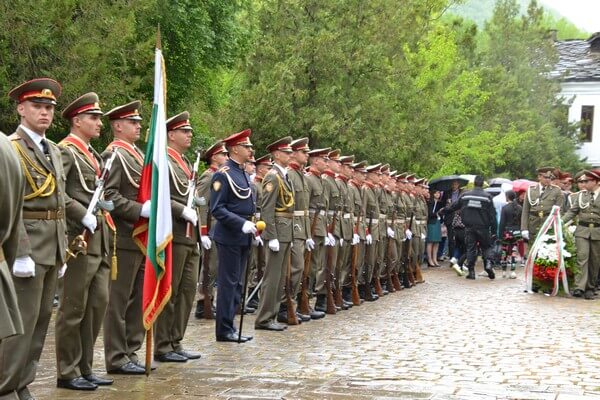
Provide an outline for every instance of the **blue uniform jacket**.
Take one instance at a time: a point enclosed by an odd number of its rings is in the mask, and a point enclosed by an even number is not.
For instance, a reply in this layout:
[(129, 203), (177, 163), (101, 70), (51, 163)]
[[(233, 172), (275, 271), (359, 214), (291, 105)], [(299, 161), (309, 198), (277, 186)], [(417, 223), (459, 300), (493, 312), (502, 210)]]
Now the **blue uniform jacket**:
[[(241, 165), (230, 159), (224, 164), (228, 169), (225, 171), (222, 169), (214, 173), (211, 182), (211, 192), (210, 196), (211, 212), (213, 217), (216, 221), (211, 230), (213, 239), (218, 243), (231, 246), (251, 246), (252, 235), (242, 233), (242, 227), (245, 222), (251, 219), (255, 212), (255, 194), (251, 192), (251, 187), (248, 179)], [(236, 191), (240, 196), (245, 197), (250, 193), (252, 194), (247, 199), (241, 199), (236, 195)], [(235, 185), (231, 185), (227, 176), (229, 176)]]

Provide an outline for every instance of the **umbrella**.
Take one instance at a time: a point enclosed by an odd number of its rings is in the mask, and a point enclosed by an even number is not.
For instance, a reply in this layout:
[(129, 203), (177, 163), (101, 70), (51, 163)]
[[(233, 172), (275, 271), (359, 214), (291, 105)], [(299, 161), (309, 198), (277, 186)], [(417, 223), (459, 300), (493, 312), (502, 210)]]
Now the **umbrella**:
[(500, 187), (502, 184), (507, 183), (509, 184), (513, 182), (512, 181), (508, 179), (499, 177), (498, 178), (494, 178), (489, 181), (489, 185), (492, 187)]
[(537, 184), (536, 182), (525, 179), (519, 179), (514, 181), (513, 180), (512, 186), (513, 184), (513, 191), (516, 192), (526, 191), (529, 187)]
[[(466, 185), (466, 189), (468, 189), (470, 190), (474, 188), (474, 180), (476, 176), (477, 175), (471, 174), (463, 174), (459, 176), (467, 180), (468, 182)], [(485, 181), (484, 180), (483, 188), (487, 188), (489, 186), (487, 182)]]
[(501, 187), (497, 186), (492, 186), (485, 189), (483, 190), (488, 193), (489, 193), (494, 196), (498, 195), (498, 194), (502, 193)]
[(459, 183), (459, 187), (465, 186), (469, 181), (463, 177), (458, 175), (451, 175), (447, 176), (443, 176), (439, 178), (432, 179), (429, 183), (430, 190), (447, 191), (451, 190), (452, 182), (457, 180)]

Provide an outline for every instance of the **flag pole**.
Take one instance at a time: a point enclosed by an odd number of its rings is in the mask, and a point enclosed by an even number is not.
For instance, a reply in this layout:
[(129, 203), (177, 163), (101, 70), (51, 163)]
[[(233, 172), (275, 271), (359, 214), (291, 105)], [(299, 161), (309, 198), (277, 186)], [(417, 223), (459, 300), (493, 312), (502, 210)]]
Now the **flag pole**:
[(152, 344), (153, 330), (153, 326), (152, 324), (148, 330), (147, 329), (146, 336), (146, 348), (145, 369), (145, 373), (147, 377), (149, 376), (151, 372), (152, 358)]

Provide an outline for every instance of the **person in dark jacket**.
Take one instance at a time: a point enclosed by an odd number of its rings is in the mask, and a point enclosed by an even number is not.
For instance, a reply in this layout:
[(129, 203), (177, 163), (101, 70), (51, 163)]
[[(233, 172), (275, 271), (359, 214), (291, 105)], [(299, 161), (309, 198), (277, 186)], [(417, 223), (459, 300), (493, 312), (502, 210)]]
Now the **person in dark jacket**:
[(504, 248), (503, 251), (504, 256), (501, 262), (503, 274), (502, 275), (504, 279), (507, 275), (507, 259), (511, 259), (511, 268), (510, 279), (516, 279), (516, 266), (512, 255), (514, 247), (521, 240), (520, 225), (521, 216), (522, 212), (522, 208), (516, 200), (516, 195), (511, 189), (505, 193), (508, 203), (504, 205), (501, 211), (500, 224), (500, 228), (499, 230)]
[(462, 220), (465, 226), (465, 236), (467, 247), (467, 264), (468, 272), (467, 279), (475, 279), (475, 274), (474, 269), (477, 256), (477, 245), (479, 245), (486, 261), (483, 268), (487, 272), (490, 279), (494, 279), (495, 275), (489, 260), (492, 260), (491, 248), (497, 229), (497, 223), (495, 209), (490, 195), (483, 190), (484, 177), (477, 175), (474, 180), (474, 189), (463, 193), (457, 202), (444, 209), (444, 212), (454, 212), (461, 209), (462, 216)]

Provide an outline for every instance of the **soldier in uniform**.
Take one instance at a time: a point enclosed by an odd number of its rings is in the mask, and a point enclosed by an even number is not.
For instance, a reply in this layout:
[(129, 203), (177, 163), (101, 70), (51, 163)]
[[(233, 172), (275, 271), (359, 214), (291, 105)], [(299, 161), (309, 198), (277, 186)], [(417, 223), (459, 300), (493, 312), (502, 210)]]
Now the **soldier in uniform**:
[[(308, 138), (303, 138), (292, 141), (290, 145), (293, 151), (288, 167), (287, 177), (294, 191), (293, 232), (293, 244), (291, 250), (291, 292), (294, 299), (300, 293), (302, 276), (304, 271), (304, 257), (305, 251), (311, 252), (315, 248), (315, 243), (311, 236), (310, 228), (309, 207), (309, 190), (307, 181), (303, 173), (303, 169), (308, 161), (308, 154), (310, 150), (308, 143)], [(282, 297), (278, 322), (287, 323), (287, 308), (285, 294)], [(310, 321), (310, 315), (301, 314), (296, 309), (296, 314), (299, 321), (306, 322)]]
[(586, 171), (577, 181), (584, 184), (587, 190), (578, 192), (569, 211), (563, 217), (563, 222), (568, 222), (577, 217), (577, 226), (574, 234), (576, 243), (579, 272), (575, 278), (575, 288), (572, 295), (578, 297), (583, 296), (587, 299), (594, 299), (600, 266), (600, 170)]
[[(11, 272), (19, 242), (19, 230), (22, 224), (23, 191), (25, 182), (19, 161), (9, 141), (4, 134), (0, 131), (0, 185), (3, 189), (0, 195), (0, 209), (3, 210), (4, 215), (0, 222), (0, 318), (2, 322), (0, 326), (0, 351), (3, 351), (3, 344), (18, 335), (22, 335), (24, 331)], [(0, 391), (0, 400), (18, 400), (17, 392), (14, 390)]]
[[(201, 175), (199, 179), (196, 194), (199, 200), (198, 212), (201, 223), (200, 234), (201, 232), (201, 243), (205, 252), (209, 252), (208, 257), (203, 256), (203, 261), (208, 260), (207, 265), (203, 264), (200, 270), (200, 282), (198, 286), (199, 299), (196, 305), (195, 317), (199, 319), (205, 318), (211, 319), (214, 315), (204, 315), (204, 302), (205, 300), (204, 291), (207, 287), (210, 294), (211, 310), (213, 310), (213, 288), (215, 284), (217, 272), (217, 248), (213, 247), (208, 228), (210, 222), (212, 222), (212, 216), (209, 211), (210, 188), (212, 176), (227, 160), (227, 150), (223, 142), (219, 140), (207, 149), (203, 156), (203, 160), (208, 163), (208, 167)], [(205, 284), (204, 278), (208, 274), (208, 283)], [(208, 267), (208, 271), (204, 270)]]
[(136, 375), (144, 374), (145, 370), (140, 364), (137, 352), (141, 347), (145, 336), (145, 330), (142, 320), (142, 285), (144, 274), (145, 256), (133, 240), (132, 235), (133, 227), (140, 217), (148, 218), (150, 213), (150, 200), (143, 204), (136, 201), (145, 157), (135, 143), (140, 137), (142, 118), (139, 113), (141, 101), (134, 101), (116, 107), (105, 114), (109, 121), (114, 139), (106, 148), (102, 155), (106, 161), (115, 151), (116, 156), (105, 186), (105, 198), (113, 202), (114, 208), (111, 214), (114, 218), (117, 230), (116, 243), (116, 254), (118, 261), (118, 272), (115, 280), (111, 282), (108, 306), (104, 322), (104, 345), (106, 369), (108, 373)]
[(90, 210), (89, 206), (96, 189), (96, 181), (100, 176), (104, 166), (101, 156), (90, 146), (90, 140), (100, 137), (102, 124), (101, 118), (103, 114), (100, 108), (97, 93), (90, 92), (76, 99), (63, 110), (62, 116), (70, 122), (70, 133), (58, 144), (61, 150), (64, 173), (66, 177), (66, 193), (67, 203), (66, 212), (68, 236), (68, 243), (76, 243), (78, 236), (83, 234), (87, 247), (86, 253), (72, 256), (68, 260), (56, 323), (57, 387), (75, 390), (94, 390), (100, 385), (111, 385), (114, 380), (98, 377), (92, 372), (94, 345), (101, 328), (108, 303), (110, 271), (109, 254), (109, 228), (106, 214), (101, 210)]
[(537, 170), (539, 185), (531, 186), (527, 189), (523, 205), (521, 224), (522, 237), (526, 240), (534, 241), (539, 229), (550, 213), (551, 209), (555, 205), (562, 207), (564, 203), (564, 197), (560, 188), (550, 183), (556, 176), (556, 169), (552, 167), (542, 167)]
[[(316, 149), (308, 151), (309, 159), (309, 168), (306, 174), (306, 180), (309, 190), (309, 217), (312, 221), (317, 212), (315, 234), (312, 238), (315, 243), (314, 248), (311, 252), (311, 270), (309, 282), (309, 293), (312, 292), (313, 285), (318, 286), (318, 276), (323, 273), (323, 252), (327, 231), (326, 208), (327, 204), (324, 195), (323, 183), (321, 175), (327, 167), (327, 156), (331, 149), (330, 148)], [(325, 312), (312, 309), (310, 311), (311, 319), (319, 319), (325, 316)]]
[[(249, 264), (250, 272), (249, 293), (253, 293), (261, 280), (263, 276), (266, 266), (266, 257), (264, 243), (258, 234), (256, 242), (253, 242), (253, 246), (251, 250)], [(256, 197), (256, 201), (257, 205), (255, 215), (256, 221), (261, 220), (260, 205), (263, 191), (262, 186), (262, 182), (264, 177), (272, 167), (272, 162), (271, 155), (267, 154), (255, 160), (256, 169), (254, 179), (250, 183)], [(247, 304), (247, 308), (252, 308), (256, 310), (258, 307), (258, 295), (254, 295)]]
[[(423, 182), (423, 178), (416, 178), (412, 176), (412, 186), (411, 191), (413, 203), (414, 222), (414, 235), (411, 243), (413, 247), (413, 268), (415, 275), (415, 283), (423, 283), (424, 281), (420, 267), (423, 261), (423, 256), (425, 249), (426, 228), (427, 218), (427, 204), (420, 186)], [(411, 182), (409, 179), (409, 185)]]
[(17, 295), (20, 314), (23, 320), (24, 334), (4, 341), (0, 345), (0, 393), (17, 392), (21, 400), (34, 399), (26, 386), (34, 381), (52, 311), (52, 307), (59, 270), (64, 270), (66, 252), (65, 193), (65, 179), (59, 147), (44, 137), (53, 120), (56, 101), (61, 92), (61, 86), (53, 79), (41, 78), (26, 82), (11, 90), (9, 96), (18, 103), (17, 108), (21, 123), (9, 139), (20, 160), (26, 180), (23, 207), (23, 224), (13, 266), (13, 281)]
[[(348, 264), (346, 277), (342, 279), (344, 285), (343, 292), (343, 298), (347, 303), (352, 302), (352, 275), (355, 274), (354, 277), (358, 286), (361, 276), (362, 267), (364, 262), (366, 229), (364, 206), (364, 192), (363, 187), (366, 174), (366, 160), (349, 165), (343, 164), (352, 178), (348, 181), (348, 200), (352, 205), (352, 239), (348, 259)], [(354, 269), (352, 271), (352, 252), (357, 251)], [(359, 303), (352, 305), (360, 305), (360, 301)]]
[(359, 292), (361, 297), (367, 301), (373, 301), (377, 300), (379, 296), (374, 291), (372, 284), (377, 257), (378, 241), (380, 240), (379, 223), (379, 216), (380, 212), (378, 199), (376, 189), (379, 183), (379, 172), (382, 164), (375, 164), (366, 167), (367, 175), (363, 185), (363, 207), (366, 226), (365, 247), (365, 254), (363, 270), (359, 277)]
[(260, 291), (260, 299), (255, 322), (255, 329), (278, 331), (286, 330), (287, 326), (279, 323), (275, 320), (279, 312), (283, 288), (286, 282), (286, 278), (290, 261), (290, 253), (293, 236), (293, 220), (294, 200), (293, 189), (287, 177), (287, 167), (292, 151), (291, 144), (292, 138), (288, 136), (278, 140), (266, 147), (273, 159), (273, 168), (267, 173), (262, 182), (261, 217), (267, 225), (261, 236), (268, 244), (266, 267), (263, 276), (263, 281)]
[[(412, 199), (406, 186), (407, 182), (406, 177), (409, 174), (404, 173), (397, 175), (397, 187), (399, 192), (396, 205), (398, 212), (398, 234), (399, 236), (397, 253), (399, 261), (405, 258), (409, 261), (409, 254), (404, 254), (404, 251), (410, 252), (410, 248), (402, 245), (405, 240), (412, 240), (413, 235), (412, 230), (415, 226), (413, 214), (413, 204)], [(407, 278), (403, 280), (403, 284), (409, 288), (415, 283), (413, 277), (411, 268), (409, 264), (401, 266), (399, 262), (398, 273)]]
[(340, 167), (336, 176), (336, 182), (340, 195), (340, 199), (342, 203), (342, 208), (341, 213), (338, 218), (340, 230), (340, 245), (336, 265), (336, 284), (337, 290), (341, 290), (342, 304), (335, 304), (343, 309), (347, 309), (352, 307), (350, 287), (343, 288), (350, 275), (350, 256), (352, 243), (355, 243), (354, 239), (354, 213), (355, 201), (351, 196), (348, 182), (352, 175), (353, 170), (351, 166), (354, 161), (354, 155), (339, 156)]
[(256, 226), (252, 221), (255, 211), (255, 199), (247, 176), (243, 168), (253, 154), (252, 147), (249, 137), (252, 132), (248, 129), (241, 132), (234, 134), (223, 140), (229, 153), (229, 158), (221, 169), (214, 173), (211, 184), (210, 210), (215, 220), (215, 224), (211, 228), (213, 240), (217, 243), (218, 253), (217, 284), (217, 302), (215, 332), (217, 341), (230, 342), (245, 342), (251, 340), (251, 336), (242, 336), (238, 338), (238, 333), (234, 325), (234, 316), (240, 304), (244, 275), (252, 240), (257, 231)]
[(198, 221), (198, 216), (195, 208), (186, 206), (191, 189), (190, 180), (193, 176), (192, 165), (186, 157), (184, 153), (191, 145), (192, 134), (193, 130), (189, 122), (189, 113), (185, 111), (170, 118), (166, 122), (167, 134), (167, 150), (169, 165), (173, 236), (172, 247), (172, 269), (171, 296), (157, 320), (155, 328), (155, 337), (154, 360), (162, 362), (186, 362), (187, 360), (200, 358), (200, 353), (185, 350), (181, 342), (184, 337), (197, 288), (198, 270), (200, 257), (196, 225)]

